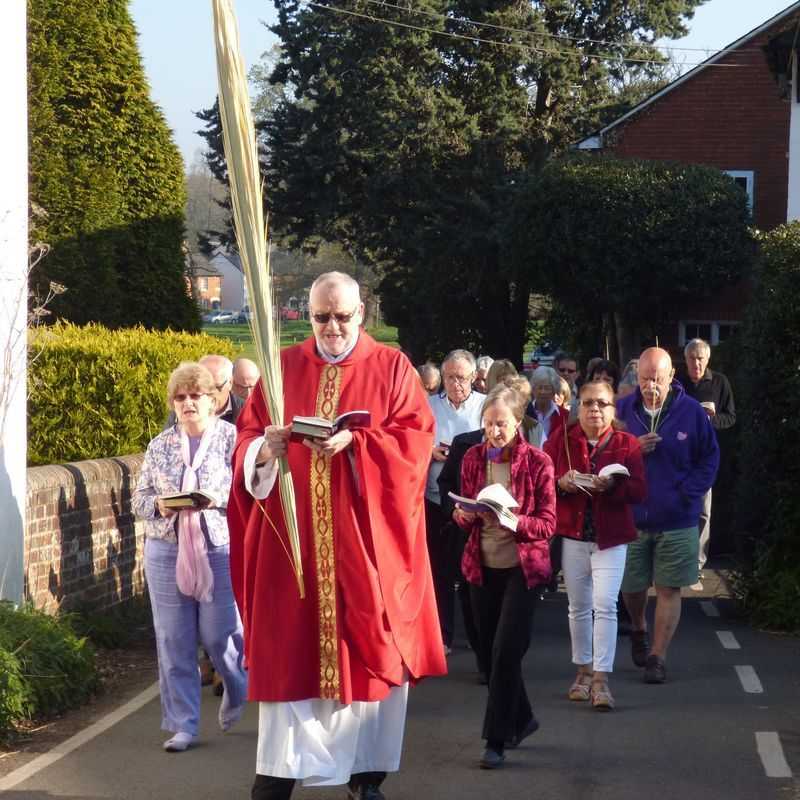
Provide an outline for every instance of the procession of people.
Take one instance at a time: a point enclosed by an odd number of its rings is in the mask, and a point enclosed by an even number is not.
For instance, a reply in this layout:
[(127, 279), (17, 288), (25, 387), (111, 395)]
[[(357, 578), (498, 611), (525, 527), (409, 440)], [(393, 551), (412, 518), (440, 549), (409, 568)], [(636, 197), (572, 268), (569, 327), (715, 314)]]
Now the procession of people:
[[(181, 752), (193, 746), (198, 733), (201, 683), (197, 647), (202, 646), (220, 680), (219, 726), (224, 733), (237, 723), (248, 700), (259, 707), (253, 799), (289, 798), (295, 786), (346, 785), (350, 798), (381, 800), (384, 776), (399, 769), (409, 689), (423, 679), (445, 675), (455, 636), (457, 603), (486, 699), (483, 729), (476, 732), (476, 763), (485, 770), (503, 767), (509, 751), (538, 730), (535, 687), (525, 686), (521, 663), (535, 635), (535, 608), (561, 572), (567, 599), (565, 653), (576, 671), (565, 670), (564, 698), (606, 713), (626, 701), (611, 692), (622, 601), (631, 618), (631, 657), (651, 685), (666, 682), (667, 652), (680, 618), (682, 588), (696, 586), (707, 553), (711, 492), (720, 459), (715, 431), (735, 422), (732, 393), (725, 377), (706, 369), (711, 348), (700, 339), (686, 345), (686, 369), (678, 382), (668, 351), (651, 346), (622, 371), (609, 359), (592, 359), (582, 373), (577, 359), (567, 353), (525, 375), (509, 360), (456, 350), (415, 370), (403, 352), (376, 342), (363, 328), (364, 305), (355, 279), (333, 271), (317, 278), (308, 295), (312, 337), (280, 354), (285, 391), (283, 424), (272, 422), (255, 363), (212, 355), (178, 366), (168, 382), (168, 426), (149, 446), (132, 505), (147, 526), (145, 563), (157, 640), (166, 751)], [(303, 594), (289, 555), (289, 534), (277, 478), (284, 463), (294, 485)], [(300, 417), (332, 422), (349, 413), (353, 421), (319, 435), (295, 424)], [(657, 598), (652, 633), (646, 611), (650, 588)]]

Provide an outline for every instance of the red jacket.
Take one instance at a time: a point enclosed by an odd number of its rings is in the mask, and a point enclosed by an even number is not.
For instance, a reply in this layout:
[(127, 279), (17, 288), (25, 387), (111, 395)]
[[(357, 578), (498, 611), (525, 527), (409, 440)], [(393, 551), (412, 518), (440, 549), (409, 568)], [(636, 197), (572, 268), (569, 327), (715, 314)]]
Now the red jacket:
[[(592, 513), (597, 545), (601, 550), (632, 541), (637, 537), (633, 516), (632, 505), (643, 501), (647, 493), (647, 488), (643, 461), (638, 439), (632, 435), (621, 431), (613, 431), (610, 440), (597, 458), (596, 471), (609, 464), (620, 463), (627, 467), (631, 477), (617, 478), (615, 487), (608, 492), (593, 494), (591, 499), (582, 491), (572, 494), (557, 493), (557, 534), (579, 539), (583, 536), (584, 515), (587, 503), (592, 502)], [(579, 424), (573, 424), (567, 431), (571, 468), (586, 473), (591, 473), (588, 450), (588, 439)], [(564, 444), (564, 429), (553, 435), (545, 442), (544, 450), (554, 461), (556, 481), (571, 469)]]
[[(553, 536), (555, 528), (555, 489), (552, 461), (542, 451), (533, 447), (518, 435), (512, 448), (509, 492), (521, 506), (513, 511), (520, 518), (515, 536), (521, 565), (527, 586), (531, 588), (550, 579), (549, 539)], [(488, 444), (484, 442), (469, 449), (463, 459), (461, 470), (461, 495), (474, 498), (486, 484), (486, 453)], [(480, 536), (482, 521), (476, 520), (473, 524), (461, 526), (470, 533), (462, 558), (462, 572), (469, 582), (478, 585), (483, 584), (480, 555)]]

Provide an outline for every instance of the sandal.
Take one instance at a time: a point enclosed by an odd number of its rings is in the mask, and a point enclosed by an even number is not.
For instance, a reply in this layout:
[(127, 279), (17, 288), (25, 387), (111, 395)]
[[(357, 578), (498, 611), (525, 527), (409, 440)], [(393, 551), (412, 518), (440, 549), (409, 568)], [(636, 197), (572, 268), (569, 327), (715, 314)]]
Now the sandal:
[(568, 698), (572, 701), (588, 701), (590, 698), (592, 679), (592, 673), (579, 672), (574, 682), (571, 686), (568, 692)]
[(606, 682), (592, 682), (590, 691), (591, 695), (591, 704), (594, 709), (600, 711), (609, 711), (614, 709), (615, 705), (615, 701)]

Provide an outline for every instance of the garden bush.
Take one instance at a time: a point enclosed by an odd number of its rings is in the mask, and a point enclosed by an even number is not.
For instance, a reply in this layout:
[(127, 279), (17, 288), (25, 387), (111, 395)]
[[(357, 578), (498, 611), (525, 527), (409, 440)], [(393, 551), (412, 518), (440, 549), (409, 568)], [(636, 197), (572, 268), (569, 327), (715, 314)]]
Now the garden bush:
[(800, 494), (796, 491), (800, 477), (800, 416), (796, 413), (797, 399), (800, 394), (800, 222), (795, 222), (761, 235), (761, 256), (752, 299), (740, 338), (740, 367), (737, 377), (737, 417), (740, 427), (741, 469), (737, 487), (739, 527), (745, 532), (742, 543), (744, 566), (736, 584), (741, 600), (755, 622), (766, 627), (788, 630), (800, 630)]
[(17, 609), (10, 603), (4, 601), (0, 606), (0, 738), (6, 738), (20, 720), (51, 715), (85, 703), (98, 687), (98, 681), (93, 648), (87, 640), (76, 635), (69, 621), (28, 607)]
[(144, 451), (149, 441), (162, 430), (166, 418), (165, 393), (167, 378), (181, 360), (195, 360), (208, 352), (234, 356), (236, 352), (230, 343), (208, 335), (149, 331), (141, 327), (113, 330), (94, 324), (79, 326), (67, 323), (32, 330), (29, 341), (28, 459), (31, 465), (57, 463), (130, 454)]

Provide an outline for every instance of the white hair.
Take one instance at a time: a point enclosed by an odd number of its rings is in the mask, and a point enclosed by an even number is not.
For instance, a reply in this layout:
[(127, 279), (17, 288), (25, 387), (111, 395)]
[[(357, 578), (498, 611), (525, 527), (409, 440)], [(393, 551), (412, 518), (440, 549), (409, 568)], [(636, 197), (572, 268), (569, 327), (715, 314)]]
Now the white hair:
[(360, 299), (360, 287), (357, 281), (349, 275), (345, 273), (337, 271), (330, 271), (319, 275), (313, 282), (309, 291), (309, 297), (318, 288), (331, 285), (342, 285), (346, 290), (351, 291)]
[(711, 352), (711, 348), (707, 341), (700, 338), (693, 338), (685, 345), (684, 352), (684, 356), (687, 357), (695, 351), (700, 351), (710, 358)]
[(456, 349), (449, 352), (442, 361), (442, 368), (443, 370), (446, 363), (455, 360), (463, 360), (467, 362), (472, 372), (476, 372), (476, 360), (474, 356), (470, 351), (463, 349)]
[(481, 356), (476, 359), (476, 370), (488, 370), (491, 366), (494, 361), (493, 357), (487, 356)]
[(538, 366), (532, 373), (530, 377), (530, 384), (533, 389), (537, 383), (548, 383), (552, 386), (554, 393), (560, 393), (560, 380), (561, 378), (553, 367), (545, 366)]

